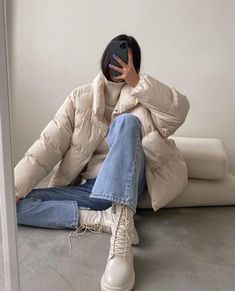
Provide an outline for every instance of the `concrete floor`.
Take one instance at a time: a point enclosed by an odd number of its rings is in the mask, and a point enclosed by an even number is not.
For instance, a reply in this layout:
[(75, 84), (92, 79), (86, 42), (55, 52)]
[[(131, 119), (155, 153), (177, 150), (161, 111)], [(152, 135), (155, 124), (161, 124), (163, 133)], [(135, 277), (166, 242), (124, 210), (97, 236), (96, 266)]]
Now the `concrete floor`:
[[(227, 206), (223, 207), (162, 208), (156, 214), (151, 210), (138, 210), (135, 220), (140, 239), (140, 246), (134, 247), (136, 280), (135, 291), (151, 291), (155, 290), (164, 291), (226, 291), (235, 290), (235, 206)], [(104, 270), (109, 249), (110, 234), (95, 234), (88, 232), (83, 236), (73, 238), (73, 252), (69, 252), (67, 235), (71, 231), (67, 229), (57, 230), (18, 225), (18, 242), (20, 273), (20, 281), (21, 291), (67, 291), (71, 290), (86, 291), (95, 291), (100, 290), (100, 280)], [(0, 260), (0, 290), (4, 290), (3, 262), (1, 255)]]

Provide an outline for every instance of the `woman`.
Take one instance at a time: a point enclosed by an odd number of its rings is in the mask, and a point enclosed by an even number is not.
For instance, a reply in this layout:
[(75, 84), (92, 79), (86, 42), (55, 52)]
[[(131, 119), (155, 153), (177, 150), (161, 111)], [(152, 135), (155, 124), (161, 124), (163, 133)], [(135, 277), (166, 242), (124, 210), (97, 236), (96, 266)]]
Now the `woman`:
[[(146, 197), (148, 190), (151, 197), (152, 205), (155, 211), (168, 203), (181, 192), (187, 183), (187, 168), (183, 158), (173, 141), (166, 138), (171, 134), (184, 122), (189, 109), (189, 103), (186, 97), (174, 89), (170, 88), (147, 74), (139, 74), (141, 61), (141, 50), (134, 37), (121, 34), (111, 40), (126, 40), (128, 44), (128, 63), (123, 62), (118, 56), (113, 56), (122, 67), (110, 66), (109, 43), (104, 51), (101, 61), (101, 70), (92, 83), (77, 87), (71, 92), (55, 115), (42, 132), (39, 139), (29, 148), (24, 157), (15, 167), (15, 182), (17, 209), (17, 222), (21, 224), (52, 228), (66, 228), (77, 229), (70, 236), (77, 234), (83, 229), (89, 229), (93, 231), (103, 231), (111, 234), (109, 255), (104, 273), (101, 280), (101, 290), (133, 290), (135, 279), (132, 246), (139, 242), (133, 219), (138, 203)], [(32, 189), (48, 174), (54, 169), (48, 188)], [(111, 70), (116, 70), (122, 74), (117, 77), (111, 77)], [(59, 161), (59, 167), (54, 167)], [(85, 184), (80, 183), (85, 178)]]

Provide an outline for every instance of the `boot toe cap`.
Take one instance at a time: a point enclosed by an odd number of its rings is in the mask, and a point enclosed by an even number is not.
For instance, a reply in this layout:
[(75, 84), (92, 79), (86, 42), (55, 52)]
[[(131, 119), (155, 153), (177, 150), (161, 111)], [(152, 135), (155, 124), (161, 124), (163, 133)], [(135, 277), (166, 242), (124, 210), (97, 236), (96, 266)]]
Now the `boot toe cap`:
[(132, 263), (129, 262), (122, 259), (118, 260), (119, 259), (115, 258), (115, 261), (110, 260), (107, 265), (102, 280), (107, 289), (105, 290), (132, 290), (130, 289), (134, 283), (135, 277), (135, 275)]

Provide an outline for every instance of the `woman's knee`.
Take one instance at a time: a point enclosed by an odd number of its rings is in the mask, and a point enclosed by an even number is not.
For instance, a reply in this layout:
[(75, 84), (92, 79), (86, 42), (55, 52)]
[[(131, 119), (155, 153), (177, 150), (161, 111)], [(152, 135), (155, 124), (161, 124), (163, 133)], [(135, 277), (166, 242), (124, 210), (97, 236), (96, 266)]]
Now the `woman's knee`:
[(140, 128), (141, 127), (141, 123), (140, 119), (136, 116), (130, 113), (124, 112), (126, 113), (123, 113), (118, 116), (113, 120), (117, 122), (125, 122), (125, 125), (128, 127), (136, 127)]
[(116, 137), (118, 137), (118, 140), (124, 139), (126, 142), (130, 137), (133, 142), (137, 139), (142, 139), (141, 123), (138, 117), (129, 113), (123, 113), (115, 118), (111, 126), (110, 130), (108, 134), (108, 142), (110, 147), (113, 143)]

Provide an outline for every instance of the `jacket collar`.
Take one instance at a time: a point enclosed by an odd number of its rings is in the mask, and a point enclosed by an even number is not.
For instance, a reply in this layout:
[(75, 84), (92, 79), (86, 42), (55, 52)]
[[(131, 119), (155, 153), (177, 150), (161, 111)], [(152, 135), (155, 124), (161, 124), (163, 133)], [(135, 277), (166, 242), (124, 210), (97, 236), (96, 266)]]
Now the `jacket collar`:
[[(104, 116), (105, 110), (105, 96), (104, 92), (105, 84), (105, 77), (102, 72), (101, 70), (94, 79), (92, 83), (93, 85), (93, 101), (92, 110), (94, 111), (95, 115), (101, 118)], [(114, 108), (112, 116), (115, 114), (120, 114), (132, 108), (137, 105), (138, 101), (134, 96), (130, 95), (131, 89), (132, 87), (125, 83), (120, 92), (120, 95), (117, 103)]]

